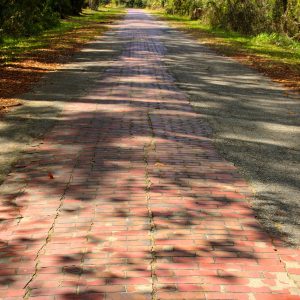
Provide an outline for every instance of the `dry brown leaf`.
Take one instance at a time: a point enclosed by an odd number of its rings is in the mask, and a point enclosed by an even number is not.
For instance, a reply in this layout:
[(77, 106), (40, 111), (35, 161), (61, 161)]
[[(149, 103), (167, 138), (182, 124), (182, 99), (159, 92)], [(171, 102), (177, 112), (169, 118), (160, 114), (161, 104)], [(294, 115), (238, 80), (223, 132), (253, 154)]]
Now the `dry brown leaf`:
[(52, 173), (50, 172), (48, 172), (48, 175), (49, 179), (54, 179), (54, 177)]

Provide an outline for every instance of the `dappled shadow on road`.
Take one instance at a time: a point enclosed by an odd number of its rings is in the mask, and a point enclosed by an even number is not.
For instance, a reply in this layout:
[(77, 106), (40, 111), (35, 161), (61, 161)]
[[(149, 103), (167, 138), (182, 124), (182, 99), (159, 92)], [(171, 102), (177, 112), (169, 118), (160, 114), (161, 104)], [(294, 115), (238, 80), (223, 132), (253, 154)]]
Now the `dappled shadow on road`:
[[(81, 18), (76, 18), (76, 22), (81, 24), (79, 27), (67, 30), (68, 22), (74, 22), (75, 20), (64, 20), (64, 28), (58, 28), (45, 32), (37, 37), (25, 38), (17, 40), (12, 39), (8, 39), (5, 43), (1, 45), (0, 52), (0, 101), (2, 106), (4, 100), (9, 100), (13, 105), (13, 98), (32, 89), (32, 84), (41, 79), (42, 75), (58, 69), (59, 65), (69, 61), (73, 54), (79, 50), (86, 42), (102, 34), (108, 29), (107, 25), (113, 23), (121, 17), (118, 13), (112, 11), (111, 13), (105, 12), (100, 18), (99, 14), (94, 20), (88, 20), (83, 16), (91, 14), (82, 14)], [(110, 26), (114, 28), (115, 24)], [(114, 48), (117, 49), (118, 45)]]
[(298, 96), (285, 94), (280, 86), (273, 84), (267, 79), (247, 68), (242, 66), (231, 60), (217, 55), (211, 51), (173, 30), (166, 28), (163, 38), (168, 50), (165, 60), (181, 88), (188, 93), (192, 104), (202, 117), (209, 121), (214, 130), (214, 139), (219, 151), (229, 160), (235, 163), (251, 183), (256, 192), (254, 206), (258, 217), (267, 231), (276, 236), (281, 235), (289, 245), (299, 245), (300, 227), (298, 215), (299, 211), (300, 180), (298, 171), (300, 166), (299, 153), (300, 124), (299, 119), (300, 112)]
[[(8, 173), (11, 165), (18, 158), (21, 150), (35, 139), (39, 138), (53, 126), (57, 116), (62, 110), (65, 103), (74, 99), (78, 99), (99, 84), (104, 72), (108, 67), (119, 56), (127, 41), (119, 37), (122, 31), (117, 29), (109, 32), (100, 38), (86, 44), (82, 52), (76, 53), (73, 57), (72, 62), (64, 66), (59, 72), (49, 73), (41, 80), (37, 83), (32, 91), (18, 98), (18, 102), (23, 103), (22, 107), (5, 115), (0, 115), (0, 122), (1, 142), (7, 146), (0, 148), (0, 183)], [(9, 97), (7, 93), (14, 89), (14, 93), (20, 92), (18, 87), (15, 82), (17, 77), (15, 76), (18, 70), (10, 66), (8, 71), (12, 79), (11, 83), (5, 76), (5, 73), (0, 75), (2, 81), (11, 87), (1, 93), (1, 97)], [(39, 62), (36, 63), (36, 78), (39, 78)], [(26, 81), (31, 77), (25, 72), (22, 78)], [(18, 83), (24, 87), (21, 79)], [(23, 67), (16, 63), (16, 67)]]
[[(142, 40), (141, 32), (131, 31), (129, 47), (130, 51), (125, 51), (116, 64), (110, 67), (97, 85), (91, 85), (86, 95), (69, 101), (54, 127), (41, 142), (31, 146), (10, 174), (2, 187), (0, 260), (2, 269), (0, 276), (0, 297), (7, 297), (10, 290), (19, 296), (34, 297), (46, 297), (55, 295), (59, 299), (152, 299), (155, 294), (162, 299), (172, 292), (193, 292), (186, 299), (197, 299), (208, 293), (217, 292), (221, 285), (226, 292), (248, 286), (248, 277), (255, 278), (261, 289), (265, 288), (269, 292), (278, 281), (272, 271), (284, 272), (284, 267), (280, 262), (270, 238), (255, 220), (255, 214), (249, 206), (246, 198), (249, 194), (246, 184), (231, 164), (224, 161), (214, 149), (210, 138), (211, 132), (201, 116), (194, 113), (179, 90), (171, 84), (171, 78), (165, 71), (159, 60), (162, 49), (157, 47), (149, 48), (133, 39), (131, 35), (137, 34), (137, 41)], [(282, 275), (280, 286), (289, 290), (290, 281)], [(38, 93), (40, 100), (48, 101), (47, 94)], [(274, 279), (274, 283), (264, 282), (264, 277)], [(153, 68), (145, 68), (145, 50), (147, 54), (146, 63)], [(75, 76), (80, 83), (79, 74), (75, 71)], [(22, 120), (32, 117), (21, 116)], [(151, 29), (147, 36), (151, 38)]]

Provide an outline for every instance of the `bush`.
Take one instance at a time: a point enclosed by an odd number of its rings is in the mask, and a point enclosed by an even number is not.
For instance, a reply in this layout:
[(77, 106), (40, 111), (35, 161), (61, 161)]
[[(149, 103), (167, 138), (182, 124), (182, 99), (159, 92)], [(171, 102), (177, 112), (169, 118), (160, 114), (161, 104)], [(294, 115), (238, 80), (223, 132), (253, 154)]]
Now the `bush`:
[(59, 18), (62, 17), (73, 14), (79, 14), (84, 4), (84, 0), (0, 0), (0, 31), (1, 35), (20, 36), (27, 36), (35, 34), (59, 24)]
[(296, 39), (300, 39), (300, 0), (209, 0), (146, 0), (147, 5), (151, 7), (163, 7), (168, 14), (175, 14), (186, 15), (196, 19), (200, 17), (202, 21), (214, 27), (217, 27), (246, 34), (256, 34), (264, 32), (276, 32), (281, 34), (285, 34)]
[(88, 3), (88, 7), (94, 10), (97, 10), (99, 6), (100, 2), (99, 0), (89, 0)]
[(282, 4), (283, 3), (276, 0), (273, 12), (274, 23), (274, 27), (275, 31), (281, 33), (285, 33), (290, 36), (296, 39), (300, 40), (300, 1), (295, 0), (291, 0), (287, 2), (287, 6), (285, 9)]
[(230, 1), (229, 0), (225, 1), (219, 0), (221, 1), (212, 1), (208, 2), (207, 7), (206, 16), (208, 23), (214, 27), (220, 27), (225, 29), (242, 33), (247, 34), (252, 34), (260, 32), (263, 30), (266, 31), (270, 26), (270, 21), (268, 17), (268, 13), (264, 5), (263, 1), (257, 0), (259, 1), (247, 0), (242, 1), (238, 0)]
[(71, 14), (72, 10), (72, 8), (70, 0), (62, 0), (64, 1), (58, 0), (48, 0), (49, 5), (53, 11), (58, 13), (59, 14), (61, 18), (65, 18), (66, 16)]
[(121, 5), (123, 5), (127, 7), (131, 7), (142, 8), (146, 6), (146, 2), (148, 1), (142, 0), (120, 0), (119, 3)]
[(266, 33), (262, 33), (252, 38), (252, 42), (259, 45), (262, 44), (273, 44), (278, 46), (282, 46), (282, 47), (294, 49), (299, 48), (299, 43), (287, 36), (276, 33), (272, 33), (270, 34)]
[(6, 4), (1, 7), (2, 11), (0, 23), (4, 34), (9, 34), (14, 36), (25, 35), (30, 35), (38, 33), (42, 30), (47, 29), (57, 24), (58, 24), (59, 20), (58, 16), (51, 8), (46, 1), (33, 0), (20, 0), (18, 1), (6, 1)]
[(64, 18), (69, 15), (77, 15), (81, 12), (82, 8), (84, 5), (84, 0), (48, 0), (49, 5), (53, 11), (59, 13), (60, 17), (63, 18)]
[(71, 10), (70, 14), (75, 15), (79, 15), (81, 12), (84, 5), (84, 0), (71, 0)]

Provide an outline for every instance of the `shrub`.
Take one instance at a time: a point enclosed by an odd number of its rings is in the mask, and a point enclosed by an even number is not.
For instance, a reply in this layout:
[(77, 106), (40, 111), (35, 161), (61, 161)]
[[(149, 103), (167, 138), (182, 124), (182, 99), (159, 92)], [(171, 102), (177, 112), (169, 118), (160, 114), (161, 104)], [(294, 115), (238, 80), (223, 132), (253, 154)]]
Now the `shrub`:
[(202, 21), (207, 23), (213, 27), (217, 27), (246, 34), (257, 34), (263, 32), (276, 32), (281, 34), (285, 34), (296, 39), (300, 39), (300, 0), (146, 0), (147, 5), (151, 7), (163, 7), (167, 13), (172, 14), (188, 15), (192, 18), (196, 19), (200, 17)]
[(146, 1), (144, 0), (120, 0), (120, 5), (123, 5), (127, 7), (134, 7), (141, 8), (146, 6)]
[(84, 0), (0, 0), (0, 35), (22, 36), (32, 35), (42, 31), (43, 30), (51, 28), (59, 23), (59, 17), (65, 17), (71, 14), (79, 14), (84, 4)]
[(70, 14), (75, 15), (79, 15), (81, 13), (82, 9), (82, 8), (84, 5), (84, 0), (71, 0), (71, 10)]
[(258, 1), (248, 0), (241, 1), (237, 0), (232, 1), (229, 0), (225, 1), (210, 1), (207, 6), (207, 18), (210, 24), (214, 27), (220, 27), (228, 30), (240, 32), (246, 34), (251, 34), (259, 31), (262, 23), (266, 24), (266, 20), (261, 14), (262, 5)]
[(30, 35), (38, 33), (42, 30), (47, 29), (55, 25), (59, 22), (58, 16), (51, 8), (46, 1), (33, 0), (21, 0), (17, 1), (6, 1), (5, 5), (2, 6), (2, 11), (0, 23), (4, 34), (15, 35), (13, 36), (24, 35)]

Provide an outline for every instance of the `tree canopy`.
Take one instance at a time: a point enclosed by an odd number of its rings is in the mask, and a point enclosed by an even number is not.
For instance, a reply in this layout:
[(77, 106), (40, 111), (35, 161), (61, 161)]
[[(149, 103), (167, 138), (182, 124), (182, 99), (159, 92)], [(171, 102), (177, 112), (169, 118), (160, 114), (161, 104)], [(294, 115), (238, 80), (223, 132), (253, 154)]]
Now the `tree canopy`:
[(268, 33), (273, 32), (284, 34), (296, 39), (300, 40), (300, 0), (101, 0), (0, 0), (0, 34), (19, 35), (30, 35), (53, 26), (59, 22), (59, 18), (64, 18), (69, 15), (79, 14), (85, 5), (88, 5), (95, 10), (101, 2), (106, 4), (112, 2), (129, 7), (140, 7), (163, 8), (168, 14), (174, 14), (187, 15), (194, 19), (199, 19), (213, 27), (217, 27), (246, 34), (256, 34), (264, 32)]
[(52, 27), (58, 23), (60, 18), (69, 15), (79, 14), (84, 4), (84, 0), (0, 0), (0, 33), (12, 35), (30, 35)]
[(169, 13), (174, 14), (187, 15), (195, 19), (200, 19), (214, 27), (219, 27), (225, 29), (247, 34), (255, 34), (263, 32), (271, 32), (284, 33), (296, 39), (300, 39), (300, 0), (143, 0), (145, 5), (155, 8), (162, 7)]

